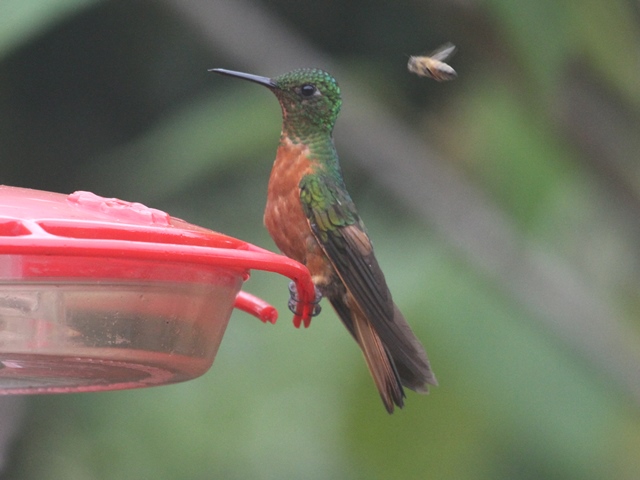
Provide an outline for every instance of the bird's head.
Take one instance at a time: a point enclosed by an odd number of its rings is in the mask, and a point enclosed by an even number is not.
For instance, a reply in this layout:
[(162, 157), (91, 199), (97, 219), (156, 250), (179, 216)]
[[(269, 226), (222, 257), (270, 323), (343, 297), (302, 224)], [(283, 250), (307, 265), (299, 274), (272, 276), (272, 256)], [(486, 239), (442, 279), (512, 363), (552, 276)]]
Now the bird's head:
[(214, 72), (247, 80), (266, 86), (276, 95), (282, 108), (283, 116), (283, 131), (289, 135), (302, 139), (310, 135), (321, 134), (331, 134), (340, 110), (341, 102), (340, 89), (335, 79), (329, 74), (321, 69), (311, 68), (294, 70), (274, 78), (270, 78), (221, 69), (212, 69)]

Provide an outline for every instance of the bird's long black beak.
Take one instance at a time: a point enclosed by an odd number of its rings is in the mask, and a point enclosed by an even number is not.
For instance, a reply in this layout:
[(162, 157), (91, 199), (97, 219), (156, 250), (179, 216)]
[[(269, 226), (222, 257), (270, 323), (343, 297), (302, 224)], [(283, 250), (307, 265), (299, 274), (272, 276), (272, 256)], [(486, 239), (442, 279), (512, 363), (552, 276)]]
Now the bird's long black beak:
[(217, 68), (212, 69), (207, 70), (213, 72), (220, 74), (239, 78), (254, 82), (269, 88), (275, 88), (276, 86), (273, 80), (269, 78), (250, 74), (246, 73), (240, 72)]

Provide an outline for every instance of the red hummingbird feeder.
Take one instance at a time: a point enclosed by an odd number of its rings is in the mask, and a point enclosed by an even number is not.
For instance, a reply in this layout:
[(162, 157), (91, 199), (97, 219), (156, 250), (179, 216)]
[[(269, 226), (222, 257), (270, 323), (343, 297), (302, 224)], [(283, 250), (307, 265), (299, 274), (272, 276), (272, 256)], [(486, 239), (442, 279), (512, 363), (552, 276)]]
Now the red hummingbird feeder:
[(234, 307), (249, 312), (264, 322), (275, 323), (278, 311), (267, 303), (241, 290), (251, 270), (262, 270), (281, 274), (295, 281), (300, 301), (294, 320), (296, 327), (310, 322), (315, 294), (309, 273), (303, 265), (240, 240), (193, 225), (141, 204), (103, 198), (88, 192), (78, 192), (68, 195), (4, 186), (0, 186), (0, 394), (62, 393), (126, 389), (174, 383), (191, 379), (204, 374), (212, 365)]

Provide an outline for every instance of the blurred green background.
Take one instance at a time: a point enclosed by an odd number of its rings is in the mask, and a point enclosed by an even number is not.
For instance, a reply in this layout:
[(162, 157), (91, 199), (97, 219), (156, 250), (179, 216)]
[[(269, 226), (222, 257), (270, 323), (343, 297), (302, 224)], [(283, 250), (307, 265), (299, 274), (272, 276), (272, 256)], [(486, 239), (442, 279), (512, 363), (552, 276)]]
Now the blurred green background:
[[(4, 479), (276, 479), (639, 479), (640, 471), (640, 5), (637, 1), (420, 0), (391, 2), (356, 0), (187, 0), (183, 1), (1, 0), (0, 5), (0, 156), (3, 184), (69, 193), (79, 189), (141, 203), (270, 249), (275, 247), (261, 224), (267, 184), (282, 121), (275, 97), (258, 86), (207, 73), (207, 68), (222, 67), (271, 77), (297, 67), (318, 66), (333, 72), (342, 85), (344, 108), (334, 132), (348, 186), (368, 227), (395, 298), (426, 347), (440, 383), (427, 398), (408, 392), (406, 409), (387, 416), (357, 348), (328, 305), (308, 330), (293, 329), (287, 309), (287, 279), (256, 272), (244, 288), (276, 305), (282, 314), (276, 326), (264, 325), (240, 311), (234, 313), (212, 370), (197, 380), (173, 386), (123, 392), (30, 397), (13, 443), (4, 446)], [(448, 40), (460, 47), (451, 62), (460, 77), (442, 85), (406, 72), (408, 55), (428, 52)]]

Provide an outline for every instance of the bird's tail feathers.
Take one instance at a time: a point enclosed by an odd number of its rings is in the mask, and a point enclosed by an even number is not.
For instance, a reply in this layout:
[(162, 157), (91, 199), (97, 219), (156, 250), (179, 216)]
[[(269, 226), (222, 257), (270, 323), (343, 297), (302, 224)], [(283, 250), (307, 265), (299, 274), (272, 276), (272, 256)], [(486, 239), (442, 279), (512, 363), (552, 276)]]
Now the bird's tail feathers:
[(352, 316), (355, 337), (363, 352), (368, 367), (385, 406), (389, 413), (393, 413), (394, 406), (403, 407), (405, 394), (401, 384), (399, 375), (384, 345), (370, 323), (359, 311), (355, 310)]
[(432, 370), (426, 353), (422, 345), (417, 338), (404, 318), (398, 307), (394, 304), (394, 316), (393, 320), (394, 332), (394, 340), (386, 342), (389, 353), (393, 359), (403, 385), (419, 393), (428, 393), (428, 385), (438, 386), (438, 382)]

